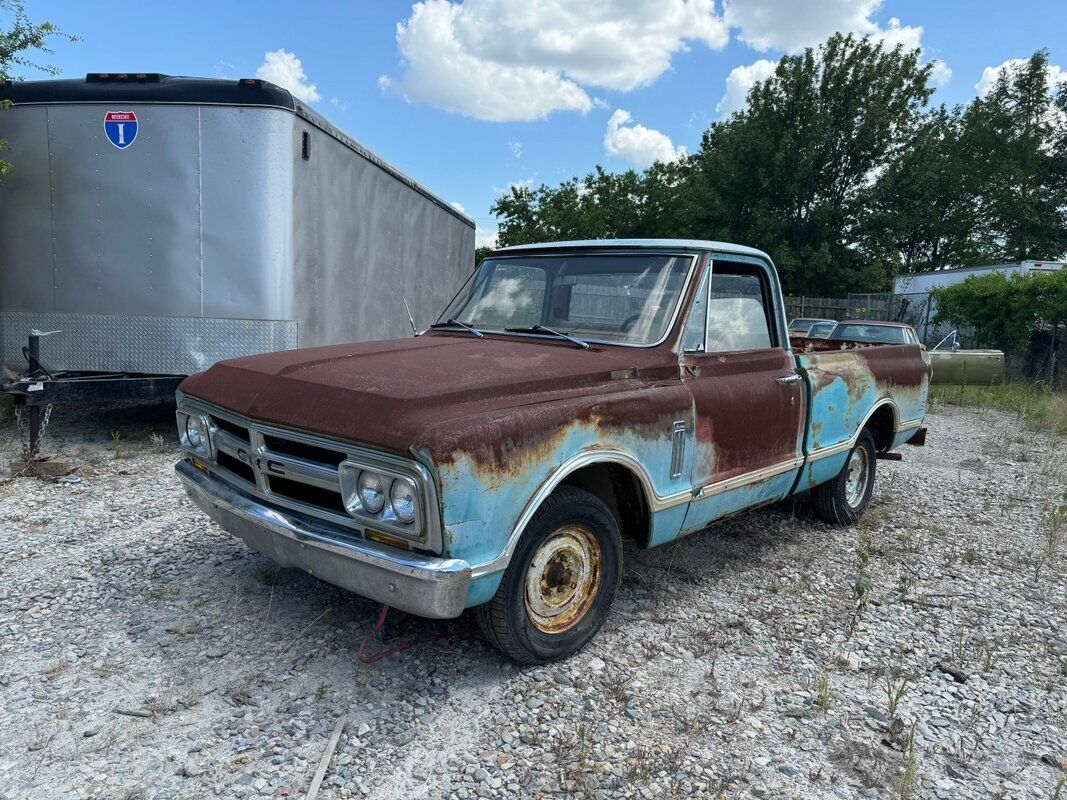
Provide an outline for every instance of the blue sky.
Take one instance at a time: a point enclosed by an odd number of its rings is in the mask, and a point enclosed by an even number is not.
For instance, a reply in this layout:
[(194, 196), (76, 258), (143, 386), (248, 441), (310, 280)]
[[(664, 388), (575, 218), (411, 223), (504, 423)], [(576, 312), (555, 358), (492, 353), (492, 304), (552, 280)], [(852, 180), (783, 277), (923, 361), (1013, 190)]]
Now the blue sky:
[(1067, 4), (1060, 0), (883, 0), (705, 0), (429, 0), (424, 4), (363, 0), (320, 2), (146, 2), (120, 4), (81, 0), (26, 1), (32, 19), (53, 21), (82, 40), (56, 43), (52, 61), (67, 78), (93, 71), (143, 71), (230, 78), (260, 75), (286, 83), (341, 128), (477, 220), (482, 241), (490, 240), (495, 223), (488, 208), (511, 182), (553, 183), (590, 170), (597, 163), (616, 171), (696, 149), (705, 126), (739, 103), (746, 85), (767, 72), (783, 53), (817, 42), (835, 30), (848, 30), (922, 47), (926, 59), (939, 61), (936, 102), (964, 103), (974, 97), (985, 70), (1045, 47), (1067, 80)]

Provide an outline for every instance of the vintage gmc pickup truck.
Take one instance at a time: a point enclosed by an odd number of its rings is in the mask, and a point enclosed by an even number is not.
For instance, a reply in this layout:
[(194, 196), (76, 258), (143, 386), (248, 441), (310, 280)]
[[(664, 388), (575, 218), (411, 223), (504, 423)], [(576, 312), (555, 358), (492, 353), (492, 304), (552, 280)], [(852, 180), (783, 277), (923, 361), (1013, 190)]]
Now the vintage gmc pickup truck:
[(185, 458), (176, 467), (190, 497), (223, 528), (269, 558), (375, 600), (426, 617), (451, 618), (470, 606), (489, 641), (518, 662), (537, 663), (567, 655), (586, 643), (604, 622), (622, 575), (623, 538), (651, 548), (702, 529), (725, 516), (809, 490), (816, 514), (830, 523), (850, 524), (863, 513), (871, 494), (877, 459), (905, 442), (923, 443), (929, 367), (918, 344), (875, 345), (788, 338), (778, 277), (769, 257), (754, 248), (706, 241), (620, 240), (542, 244), (499, 249), (484, 260), (435, 324), (415, 338), (288, 351), (221, 362), (181, 384), (177, 417)]

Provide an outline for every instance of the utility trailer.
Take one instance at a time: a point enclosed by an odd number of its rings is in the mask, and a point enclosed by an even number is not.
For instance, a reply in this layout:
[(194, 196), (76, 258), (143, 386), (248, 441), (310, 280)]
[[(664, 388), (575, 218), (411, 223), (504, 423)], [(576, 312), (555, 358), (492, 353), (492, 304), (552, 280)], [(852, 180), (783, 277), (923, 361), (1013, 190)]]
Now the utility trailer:
[(258, 79), (220, 80), (148, 74), (90, 74), (84, 79), (1, 82), (0, 140), (7, 140), (13, 171), (0, 187), (0, 362), (9, 372), (2, 389), (30, 408), (31, 430), (43, 405), (172, 395), (181, 378), (228, 358), (305, 346), (398, 337), (410, 329), (405, 300), (417, 319), (427, 320), (444, 306), (473, 268), (474, 222), (377, 156), (278, 86)]

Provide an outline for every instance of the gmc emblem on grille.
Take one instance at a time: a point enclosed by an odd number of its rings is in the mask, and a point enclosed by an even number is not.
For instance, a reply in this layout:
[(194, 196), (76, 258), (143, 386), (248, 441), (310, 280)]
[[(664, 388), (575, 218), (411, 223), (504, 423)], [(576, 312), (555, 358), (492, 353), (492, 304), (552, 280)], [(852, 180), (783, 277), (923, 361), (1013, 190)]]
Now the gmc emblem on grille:
[(267, 460), (265, 464), (262, 458), (257, 457), (254, 461), (255, 467), (260, 470), (264, 470), (272, 474), (280, 476), (284, 476), (286, 473), (284, 469), (279, 462), (272, 460)]

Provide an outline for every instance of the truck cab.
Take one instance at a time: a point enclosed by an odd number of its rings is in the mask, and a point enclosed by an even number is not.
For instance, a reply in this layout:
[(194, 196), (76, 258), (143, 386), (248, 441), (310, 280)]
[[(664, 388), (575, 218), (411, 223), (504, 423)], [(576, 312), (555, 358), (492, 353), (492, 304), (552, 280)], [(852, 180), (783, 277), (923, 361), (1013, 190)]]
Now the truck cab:
[(622, 575), (623, 538), (651, 548), (701, 530), (726, 516), (809, 491), (818, 517), (835, 524), (852, 524), (862, 515), (874, 486), (876, 459), (908, 441), (922, 441), (929, 367), (918, 345), (865, 345), (789, 338), (778, 276), (768, 255), (743, 245), (687, 240), (599, 240), (518, 246), (494, 251), (482, 262), (434, 324), (414, 338), (292, 351), (225, 361), (184, 381), (179, 391), (178, 428), (187, 455), (176, 468), (192, 499), (222, 527), (271, 558), (392, 606), (429, 617), (455, 617), (470, 607), (490, 642), (520, 663), (537, 663), (568, 655), (591, 639), (605, 619)]

